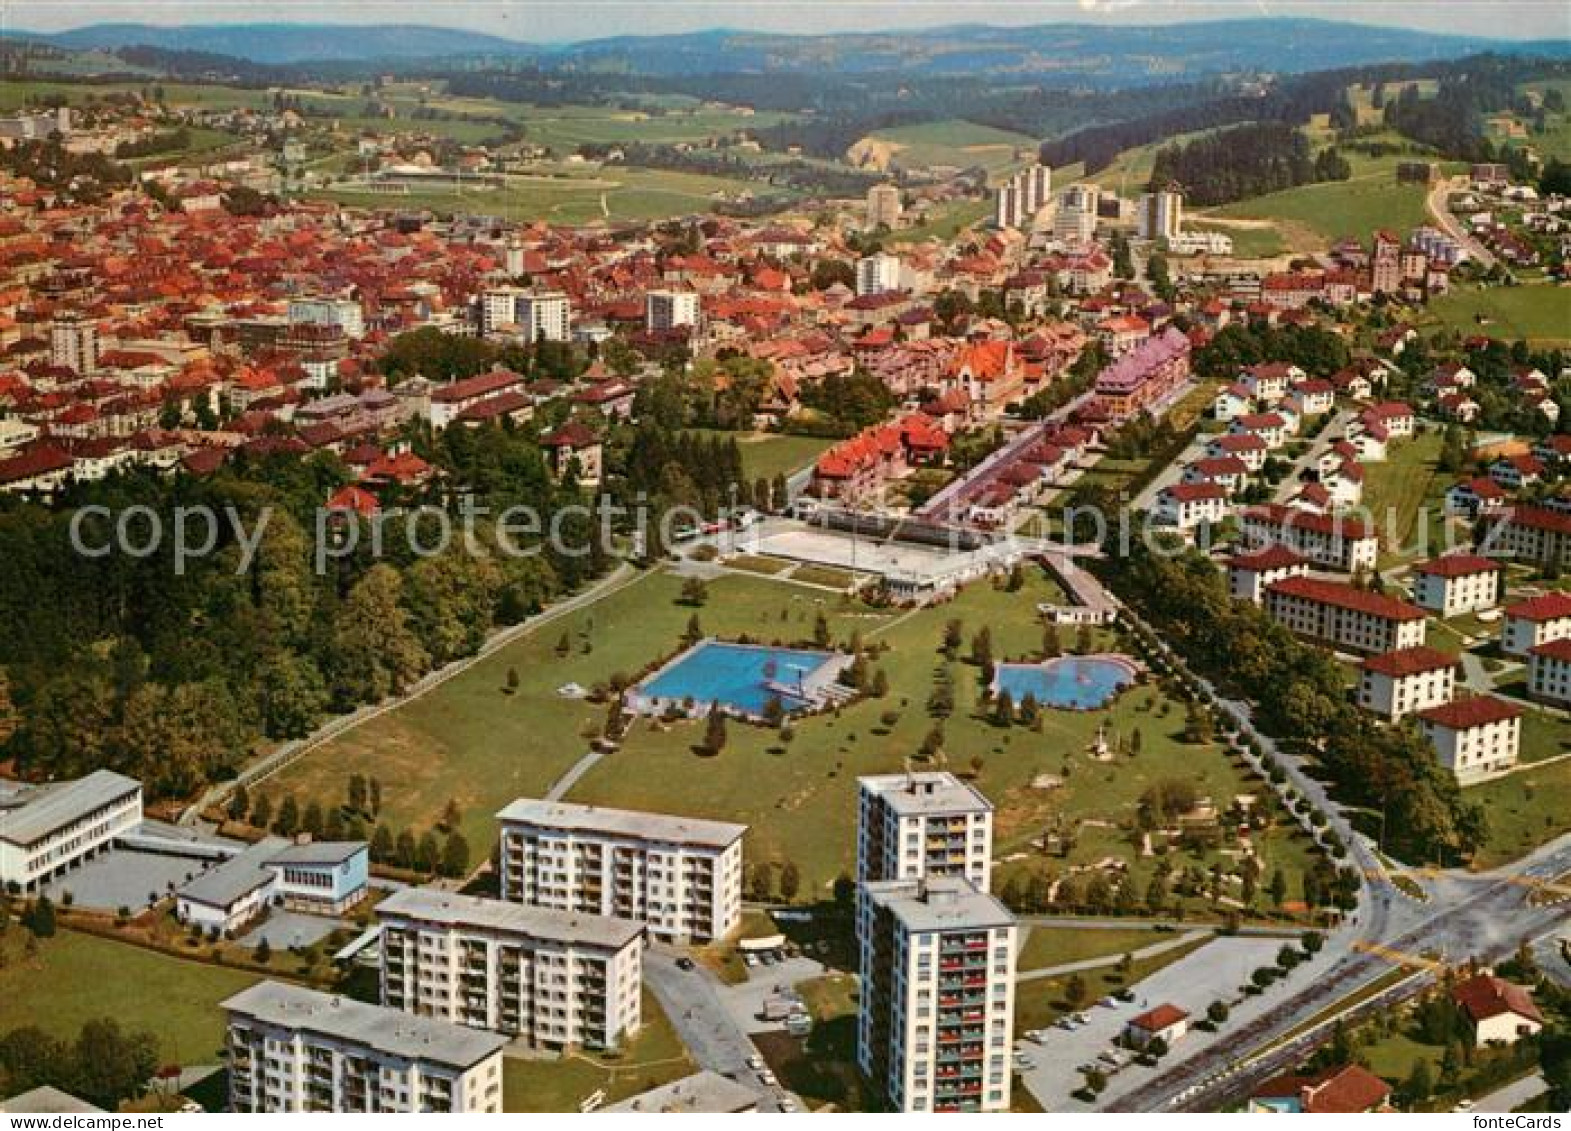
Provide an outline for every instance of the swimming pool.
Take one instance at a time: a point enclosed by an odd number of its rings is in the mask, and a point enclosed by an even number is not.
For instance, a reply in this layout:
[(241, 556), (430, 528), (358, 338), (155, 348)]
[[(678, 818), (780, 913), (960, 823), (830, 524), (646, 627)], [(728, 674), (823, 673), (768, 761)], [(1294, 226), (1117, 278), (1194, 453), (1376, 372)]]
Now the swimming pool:
[(1088, 710), (1104, 706), (1135, 681), (1135, 671), (1131, 662), (1118, 655), (1057, 658), (1038, 664), (1005, 663), (997, 665), (993, 687), (995, 694), (1006, 690), (1017, 705), (1030, 693), (1039, 704), (1065, 709)]
[(787, 713), (819, 705), (846, 658), (832, 652), (759, 645), (746, 645), (707, 640), (693, 646), (640, 683), (629, 701), (633, 709), (653, 713), (690, 701), (701, 711), (714, 702), (736, 713), (761, 716), (770, 698), (778, 694)]

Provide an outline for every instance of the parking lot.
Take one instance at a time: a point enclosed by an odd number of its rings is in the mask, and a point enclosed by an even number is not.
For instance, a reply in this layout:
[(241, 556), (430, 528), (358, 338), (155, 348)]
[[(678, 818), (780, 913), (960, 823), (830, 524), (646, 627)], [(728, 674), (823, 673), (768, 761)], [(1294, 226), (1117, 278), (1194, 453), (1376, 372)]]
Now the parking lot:
[(721, 998), (738, 1025), (749, 1034), (786, 1030), (787, 1026), (784, 1016), (765, 1018), (766, 1006), (772, 999), (788, 996), (796, 983), (823, 975), (825, 967), (816, 960), (803, 956), (782, 958), (750, 968), (748, 982), (726, 986), (721, 991)]
[[(1094, 1064), (1110, 1077), (1103, 1101), (1141, 1084), (1160, 1068), (1146, 1068), (1130, 1063), (1117, 1069), (1105, 1059), (1130, 1018), (1167, 1001), (1190, 1012), (1191, 1023), (1202, 1018), (1207, 1007), (1215, 1000), (1234, 1001), (1256, 967), (1273, 964), (1284, 940), (1273, 938), (1219, 937), (1132, 987), (1133, 1001), (1091, 1006), (1084, 1010), (1085, 1023), (1071, 1030), (1055, 1027), (1045, 1030), (1041, 1041), (1023, 1040), (1017, 1044), (1017, 1068), (1029, 1091), (1047, 1111), (1087, 1111), (1090, 1107), (1071, 1095), (1085, 1082), (1082, 1066)], [(1178, 1045), (1186, 1053), (1212, 1039), (1212, 1035), (1192, 1029)], [(1313, 979), (1318, 964), (1312, 963), (1295, 970), (1285, 981), (1293, 987)], [(1259, 998), (1249, 998), (1249, 1003), (1277, 1001), (1286, 991), (1280, 981)]]

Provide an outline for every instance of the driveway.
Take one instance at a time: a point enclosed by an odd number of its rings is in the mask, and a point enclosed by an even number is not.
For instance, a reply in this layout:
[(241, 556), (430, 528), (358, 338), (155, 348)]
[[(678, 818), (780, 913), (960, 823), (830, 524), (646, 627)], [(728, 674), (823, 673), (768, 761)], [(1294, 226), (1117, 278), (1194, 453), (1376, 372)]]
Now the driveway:
[(699, 1066), (730, 1078), (759, 1094), (759, 1111), (779, 1112), (778, 1093), (763, 1086), (746, 1061), (760, 1054), (721, 996), (723, 987), (712, 973), (696, 963), (690, 971), (676, 966), (683, 953), (664, 946), (652, 946), (645, 954), (643, 967), (646, 983), (661, 1003), (677, 1034)]

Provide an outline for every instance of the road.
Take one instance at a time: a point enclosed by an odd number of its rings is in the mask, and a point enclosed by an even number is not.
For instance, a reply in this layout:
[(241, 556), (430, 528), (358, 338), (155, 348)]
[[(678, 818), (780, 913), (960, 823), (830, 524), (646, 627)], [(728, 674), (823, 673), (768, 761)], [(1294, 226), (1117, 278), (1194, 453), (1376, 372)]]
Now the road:
[(1477, 240), (1471, 234), (1449, 209), (1448, 200), (1451, 192), (1464, 190), (1467, 184), (1466, 177), (1441, 179), (1430, 191), (1425, 200), (1426, 210), (1439, 228), (1466, 250), (1469, 256), (1485, 269), (1492, 267), (1496, 261), (1494, 255)]
[(759, 1111), (779, 1113), (778, 1093), (761, 1085), (746, 1061), (760, 1054), (721, 997), (721, 986), (712, 973), (699, 964), (686, 971), (677, 965), (682, 953), (664, 946), (651, 946), (646, 952), (643, 967), (646, 984), (659, 1000), (681, 1040), (700, 1067), (728, 1077), (759, 1094)]
[(1512, 1083), (1478, 1100), (1470, 1110), (1475, 1114), (1508, 1114), (1548, 1090), (1547, 1082), (1541, 1074), (1533, 1074)]

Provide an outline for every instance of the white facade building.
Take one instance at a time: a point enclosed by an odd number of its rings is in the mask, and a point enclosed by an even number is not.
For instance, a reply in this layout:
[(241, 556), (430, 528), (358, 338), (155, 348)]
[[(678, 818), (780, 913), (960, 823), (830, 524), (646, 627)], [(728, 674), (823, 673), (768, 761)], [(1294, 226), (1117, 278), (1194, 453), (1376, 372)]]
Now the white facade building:
[(1140, 238), (1152, 241), (1171, 241), (1179, 235), (1182, 227), (1182, 213), (1183, 199), (1180, 193), (1172, 191), (1160, 191), (1144, 193), (1139, 200), (1137, 229)]
[(1363, 661), (1358, 697), (1360, 706), (1393, 720), (1450, 702), (1454, 694), (1457, 657), (1421, 646), (1370, 657)]
[(901, 290), (901, 261), (897, 256), (879, 253), (858, 260), (856, 272), (856, 294), (863, 296)]
[(530, 906), (628, 919), (644, 923), (654, 937), (671, 942), (706, 941), (725, 937), (740, 924), (744, 825), (657, 814), (521, 798), (500, 812), (502, 898)]
[(614, 1049), (641, 1027), (641, 985), (645, 927), (629, 920), (546, 910), (427, 888), (406, 888), (391, 895), (376, 909), (381, 922), (381, 1003), (391, 1008), (520, 1037), (537, 1046), (554, 1049), (574, 1047)]
[(341, 1112), (444, 1113), (500, 1113), (502, 1109), (502, 1050), (508, 1038), (280, 982), (263, 981), (226, 1000), (230, 1109), (246, 1113)]
[(694, 291), (663, 289), (647, 292), (645, 303), (645, 316), (646, 330), (651, 333), (663, 333), (679, 328), (695, 327), (699, 322), (700, 296)]
[(1522, 708), (1503, 700), (1488, 696), (1478, 696), (1458, 700), (1418, 713), (1422, 729), (1433, 745), (1439, 763), (1455, 775), (1459, 783), (1466, 784), (1500, 774), (1516, 764), (1519, 750)]
[(338, 327), (350, 338), (359, 339), (365, 335), (364, 315), (360, 303), (355, 299), (326, 297), (292, 298), (288, 305), (288, 320), (291, 325), (305, 324)]
[(29, 893), (110, 847), (116, 838), (142, 822), (142, 787), (138, 781), (107, 770), (99, 770), (77, 780), (38, 786), (25, 786), (12, 792), (0, 793), (0, 885), (14, 885)]
[(859, 779), (859, 811), (856, 879), (862, 883), (947, 876), (968, 878), (981, 891), (989, 889), (993, 805), (974, 788), (947, 772), (928, 772), (866, 776)]
[(1413, 596), (1415, 604), (1446, 617), (1493, 608), (1498, 602), (1501, 565), (1490, 558), (1467, 554), (1450, 554), (1414, 566)]
[(571, 341), (571, 305), (566, 293), (558, 291), (542, 291), (511, 286), (491, 289), (483, 292), (481, 300), (482, 332), (515, 337), (527, 344), (542, 340), (560, 342)]

